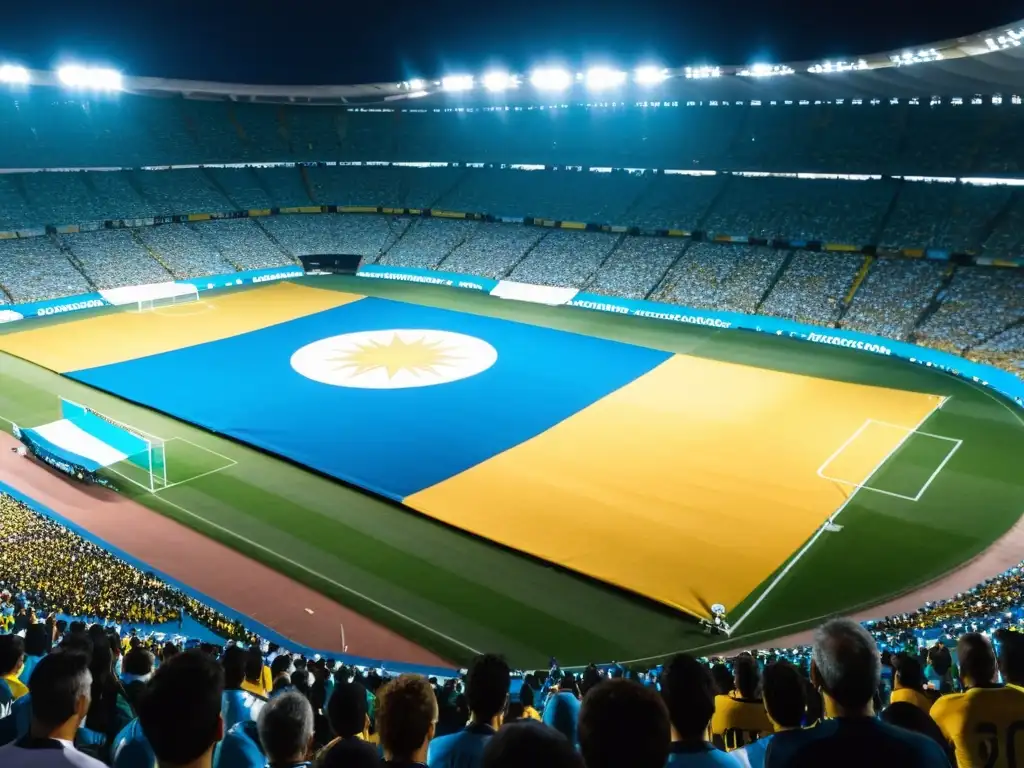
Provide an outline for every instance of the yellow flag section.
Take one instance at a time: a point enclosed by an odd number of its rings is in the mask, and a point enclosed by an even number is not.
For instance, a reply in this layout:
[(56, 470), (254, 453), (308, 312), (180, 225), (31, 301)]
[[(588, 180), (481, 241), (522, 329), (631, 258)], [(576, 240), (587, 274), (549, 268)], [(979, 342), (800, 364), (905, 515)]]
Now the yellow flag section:
[(95, 316), (65, 323), (40, 325), (0, 337), (0, 350), (30, 361), (60, 373), (75, 371), (131, 360), (239, 335), (347, 304), (365, 298), (357, 295), (282, 282), (211, 298), (202, 295), (199, 302), (167, 306), (144, 312), (125, 311)]
[[(818, 477), (817, 471), (833, 454), (851, 452), (841, 466), (851, 484), (861, 483), (941, 401), (937, 396), (845, 383), (677, 355), (650, 372), (543, 433), (456, 476), (405, 499), (406, 504), (430, 516), (524, 552), (633, 591), (694, 615), (707, 616), (709, 604), (721, 603), (731, 610), (786, 561), (844, 501), (854, 487)], [(869, 418), (908, 429), (860, 430)]]

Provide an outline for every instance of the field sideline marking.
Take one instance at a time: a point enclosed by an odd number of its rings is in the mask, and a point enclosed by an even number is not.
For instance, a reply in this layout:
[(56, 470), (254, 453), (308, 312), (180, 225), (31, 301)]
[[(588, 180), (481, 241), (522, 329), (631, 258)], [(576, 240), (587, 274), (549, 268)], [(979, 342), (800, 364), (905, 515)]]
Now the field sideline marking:
[[(786, 565), (754, 602), (730, 627), (733, 633), (788, 574), (789, 572), (809, 550), (817, 540), (845, 509), (849, 505), (862, 487), (858, 486), (815, 532), (808, 541)], [(899, 449), (913, 433), (917, 431), (934, 413), (942, 407), (949, 398), (945, 397), (925, 415), (912, 430), (908, 431), (897, 443), (875, 466), (868, 476), (869, 480)]]
[(415, 619), (360, 592), (323, 575), (307, 566), (252, 540), (234, 531), (193, 512), (153, 492), (149, 492), (152, 496), (190, 516), (280, 560), (285, 562), (310, 574), (397, 617), (431, 633), (476, 655), (480, 655), (480, 651)]

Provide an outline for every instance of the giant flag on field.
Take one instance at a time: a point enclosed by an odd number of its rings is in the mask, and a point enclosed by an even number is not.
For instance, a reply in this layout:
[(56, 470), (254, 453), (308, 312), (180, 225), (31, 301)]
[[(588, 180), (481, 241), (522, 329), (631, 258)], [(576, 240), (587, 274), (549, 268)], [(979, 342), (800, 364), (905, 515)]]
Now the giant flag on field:
[[(164, 312), (107, 314), (0, 336), (0, 348), (89, 384), (279, 455), (402, 503), (446, 524), (705, 617), (712, 603), (736, 608), (795, 553), (941, 402), (936, 396), (804, 376), (682, 355), (492, 318), (280, 282)], [(831, 472), (841, 483), (820, 472), (821, 463), (834, 454)]]
[(336, 478), (398, 500), (443, 481), (546, 430), (668, 359), (668, 353), (512, 322), (374, 298), (366, 298), (344, 306), (241, 335), (142, 358), (72, 373), (73, 378), (284, 456)]

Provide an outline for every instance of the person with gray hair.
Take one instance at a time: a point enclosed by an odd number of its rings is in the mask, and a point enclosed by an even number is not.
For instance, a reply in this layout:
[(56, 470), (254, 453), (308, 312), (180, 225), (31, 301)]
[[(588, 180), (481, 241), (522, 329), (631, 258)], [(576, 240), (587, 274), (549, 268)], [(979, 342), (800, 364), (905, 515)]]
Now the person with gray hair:
[(815, 631), (811, 667), (811, 681), (824, 700), (826, 718), (813, 727), (794, 733), (796, 737), (769, 746), (765, 759), (766, 768), (808, 768), (825, 765), (834, 768), (869, 766), (876, 768), (948, 768), (949, 762), (941, 747), (933, 740), (916, 733), (883, 723), (874, 716), (873, 697), (881, 678), (881, 660), (874, 638), (858, 623), (850, 619), (842, 618), (828, 621)]
[(76, 750), (73, 743), (79, 727), (90, 709), (92, 679), (87, 656), (71, 651), (59, 650), (42, 658), (33, 671), (29, 683), (30, 690), (31, 724), (29, 734), (0, 749), (0, 764), (6, 768), (103, 768), (103, 763)]
[(310, 703), (307, 698), (297, 691), (286, 691), (269, 700), (260, 712), (257, 722), (259, 739), (270, 768), (286, 768), (307, 763), (312, 753), (314, 734), (314, 714)]

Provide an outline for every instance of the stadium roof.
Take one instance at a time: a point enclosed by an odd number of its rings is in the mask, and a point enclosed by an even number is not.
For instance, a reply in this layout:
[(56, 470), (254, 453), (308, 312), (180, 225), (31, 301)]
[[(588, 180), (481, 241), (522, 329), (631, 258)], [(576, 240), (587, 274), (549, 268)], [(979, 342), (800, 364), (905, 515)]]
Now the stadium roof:
[[(714, 100), (789, 99), (828, 100), (855, 98), (971, 97), (977, 95), (1021, 95), (1024, 91), (1024, 20), (979, 33), (910, 49), (885, 52), (843, 60), (733, 66), (708, 66), (659, 70), (658, 81), (640, 86), (627, 81), (600, 94), (603, 100), (702, 101)], [(575, 74), (569, 87), (556, 93), (542, 93), (530, 85), (527, 75), (520, 75), (520, 87), (495, 93), (481, 87), (477, 76), (475, 86), (449, 93), (442, 80), (315, 86), (276, 86), (180, 80), (145, 77), (123, 77), (122, 91), (155, 96), (180, 96), (193, 99), (272, 103), (342, 104), (352, 106), (436, 108), (461, 106), (528, 105), (578, 100), (586, 91), (584, 76)], [(32, 84), (63, 86), (56, 73), (37, 71), (29, 73)]]

